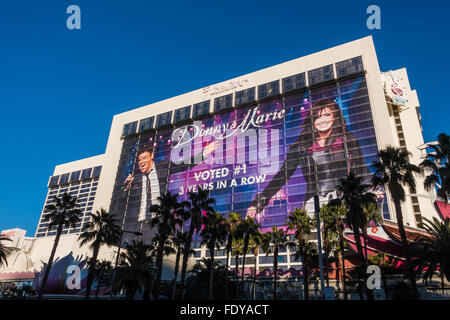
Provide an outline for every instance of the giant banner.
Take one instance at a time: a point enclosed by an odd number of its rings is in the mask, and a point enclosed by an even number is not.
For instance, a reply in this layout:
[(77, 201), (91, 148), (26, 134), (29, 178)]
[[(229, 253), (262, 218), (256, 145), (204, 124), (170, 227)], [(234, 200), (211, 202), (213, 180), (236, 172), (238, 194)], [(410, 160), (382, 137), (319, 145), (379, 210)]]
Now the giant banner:
[[(207, 189), (216, 200), (215, 210), (225, 213), (234, 211), (255, 218), (263, 228), (285, 224), (288, 213), (295, 208), (302, 208), (313, 214), (313, 195), (318, 194), (322, 204), (337, 197), (336, 184), (351, 171), (364, 178), (366, 183), (370, 183), (371, 173), (370, 165), (376, 158), (377, 146), (365, 77), (361, 76), (260, 103), (239, 108), (223, 113), (213, 114), (201, 119), (170, 128), (161, 129), (124, 139), (111, 206), (111, 211), (122, 219), (124, 228), (131, 230), (149, 230), (149, 226), (144, 223), (149, 216), (148, 209), (160, 193), (168, 191), (179, 194), (179, 200), (188, 200), (188, 192), (194, 192), (199, 188)], [(389, 215), (382, 191), (374, 190), (379, 194), (381, 208), (385, 217)]]

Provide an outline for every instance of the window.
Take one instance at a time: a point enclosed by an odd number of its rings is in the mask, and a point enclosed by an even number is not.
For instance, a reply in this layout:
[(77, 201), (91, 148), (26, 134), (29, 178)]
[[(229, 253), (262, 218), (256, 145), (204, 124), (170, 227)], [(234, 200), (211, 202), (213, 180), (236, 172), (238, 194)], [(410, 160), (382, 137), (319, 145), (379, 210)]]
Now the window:
[(283, 92), (288, 92), (292, 90), (303, 88), (306, 86), (305, 73), (301, 73), (290, 77), (283, 78), (282, 81), (282, 88)]
[(264, 99), (262, 98), (273, 96), (279, 94), (279, 81), (277, 80), (272, 82), (261, 85), (258, 86), (258, 99)]
[(329, 80), (333, 79), (334, 77), (333, 65), (330, 65), (308, 71), (308, 73), (309, 85), (313, 85), (319, 83)]
[(122, 137), (126, 137), (130, 135), (135, 134), (137, 129), (137, 121), (129, 123), (128, 123), (124, 125), (123, 130)]
[(69, 173), (65, 173), (67, 174), (62, 174), (60, 179), (59, 184), (64, 184), (68, 182), (69, 180)]
[(232, 94), (231, 94), (224, 96), (216, 98), (215, 97), (214, 106), (214, 111), (218, 111), (232, 107)]
[(174, 123), (189, 119), (190, 118), (191, 110), (191, 106), (189, 106), (175, 110), (174, 119)]
[(158, 115), (157, 118), (156, 126), (157, 128), (171, 124), (172, 116), (172, 111), (171, 111), (161, 114)]
[(194, 105), (193, 116), (194, 118), (199, 117), (204, 115), (209, 114), (210, 104), (210, 100), (208, 100), (195, 104)]
[(98, 166), (94, 168), (93, 171), (93, 177), (99, 177), (102, 169), (102, 166)]
[(255, 101), (255, 87), (251, 88), (236, 92), (235, 97), (235, 105), (237, 106)]
[(78, 181), (80, 177), (81, 171), (74, 171), (76, 172), (72, 172), (70, 178), (70, 182)]
[(362, 72), (364, 69), (361, 56), (359, 56), (354, 58), (346, 60), (336, 63), (336, 68), (337, 76), (340, 77), (345, 76), (351, 74)]
[(92, 169), (93, 168), (90, 168), (82, 170), (81, 176), (81, 180), (87, 179), (91, 177)]
[(139, 132), (142, 132), (153, 128), (154, 126), (154, 116), (151, 117), (143, 119), (140, 120), (139, 125)]
[(49, 183), (49, 187), (52, 187), (57, 185), (58, 184), (59, 176), (52, 176), (50, 179)]

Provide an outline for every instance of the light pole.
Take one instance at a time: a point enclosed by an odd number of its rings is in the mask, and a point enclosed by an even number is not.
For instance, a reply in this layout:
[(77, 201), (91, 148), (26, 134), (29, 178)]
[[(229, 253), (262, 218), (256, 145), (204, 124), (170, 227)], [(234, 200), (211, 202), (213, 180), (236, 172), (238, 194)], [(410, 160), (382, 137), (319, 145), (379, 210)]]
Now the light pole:
[(123, 236), (124, 233), (128, 233), (133, 234), (137, 236), (142, 236), (142, 233), (140, 232), (133, 231), (121, 230), (121, 234), (119, 243), (118, 250), (115, 263), (115, 267), (114, 267), (111, 285), (110, 299), (111, 297), (112, 299), (114, 290), (113, 290), (116, 273), (117, 268), (119, 259), (122, 242)]

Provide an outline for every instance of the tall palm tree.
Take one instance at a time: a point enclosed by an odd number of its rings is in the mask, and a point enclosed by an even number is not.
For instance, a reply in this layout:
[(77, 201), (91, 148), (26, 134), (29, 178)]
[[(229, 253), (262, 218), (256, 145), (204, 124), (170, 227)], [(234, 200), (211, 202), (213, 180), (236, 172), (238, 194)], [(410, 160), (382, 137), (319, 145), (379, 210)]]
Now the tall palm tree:
[(99, 291), (99, 290), (102, 283), (106, 274), (112, 270), (112, 262), (104, 259), (100, 261), (97, 261), (97, 263), (95, 267), (95, 272), (99, 275), (97, 283), (97, 287), (96, 289), (95, 296), (97, 299)]
[(314, 219), (308, 216), (307, 211), (296, 208), (295, 210), (289, 213), (288, 218), (288, 230), (295, 230), (296, 244), (302, 261), (302, 265), (304, 286), (304, 292), (305, 300), (309, 300), (309, 293), (308, 274), (307, 270), (308, 258), (306, 247), (307, 247), (307, 242), (304, 236), (309, 235), (316, 224)]
[(446, 202), (450, 197), (450, 136), (443, 133), (438, 136), (438, 142), (428, 144), (428, 147), (433, 148), (432, 152), (427, 153), (426, 159), (420, 163), (420, 167), (428, 169), (432, 172), (424, 179), (424, 186), (426, 190), (429, 190), (437, 184), (438, 186), (437, 195)]
[(333, 234), (337, 234), (338, 240), (337, 250), (338, 260), (339, 265), (338, 270), (340, 269), (338, 279), (342, 276), (342, 284), (343, 290), (344, 300), (348, 300), (346, 280), (345, 263), (345, 246), (344, 231), (345, 227), (344, 222), (346, 214), (346, 209), (344, 205), (342, 205), (340, 199), (335, 199), (339, 201), (330, 201), (329, 205), (325, 205), (320, 209), (321, 217), (324, 222), (324, 230), (327, 230), (328, 235)]
[[(364, 263), (366, 268), (368, 267), (368, 262), (365, 257), (361, 241), (362, 230), (364, 227), (366, 219), (362, 208), (369, 203), (376, 203), (376, 198), (374, 194), (367, 191), (369, 189), (370, 185), (362, 183), (362, 177), (358, 177), (351, 171), (346, 178), (342, 178), (337, 186), (337, 190), (341, 193), (340, 199), (344, 204), (346, 208), (346, 221), (353, 232), (359, 258), (362, 263)], [(364, 298), (361, 290), (361, 286), (365, 287), (369, 299), (373, 299), (372, 291), (358, 281), (358, 289), (362, 300)], [(367, 273), (358, 273), (358, 275), (363, 275), (364, 280), (367, 280)]]
[(120, 261), (115, 280), (114, 287), (118, 290), (125, 289), (127, 299), (132, 299), (137, 291), (141, 292), (144, 288), (151, 287), (154, 281), (156, 271), (154, 267), (153, 252), (153, 246), (144, 244), (141, 240), (133, 240), (131, 244), (125, 244), (125, 252), (121, 253), (120, 257)]
[(177, 228), (182, 226), (183, 220), (186, 216), (186, 212), (184, 209), (185, 203), (177, 201), (178, 195), (168, 192), (157, 197), (159, 204), (152, 204), (149, 211), (154, 214), (154, 215), (150, 222), (152, 228), (157, 226), (157, 235), (153, 238), (156, 248), (156, 259), (157, 275), (154, 290), (154, 298), (158, 299), (160, 294), (163, 263), (164, 255), (170, 252), (169, 248), (171, 248), (171, 236)]
[(214, 213), (208, 213), (202, 217), (202, 223), (204, 224), (204, 228), (202, 229), (200, 234), (202, 238), (202, 245), (206, 245), (210, 252), (210, 258), (211, 262), (210, 266), (209, 299), (212, 300), (214, 299), (214, 270), (215, 248), (219, 249), (225, 243), (227, 236), (226, 220), (222, 213), (212, 212)]
[(271, 231), (265, 233), (263, 238), (263, 242), (262, 249), (266, 252), (266, 256), (273, 253), (273, 266), (274, 270), (273, 281), (273, 300), (276, 300), (277, 284), (277, 275), (278, 263), (279, 249), (285, 247), (289, 243), (288, 236), (285, 231), (281, 228), (278, 229), (276, 226), (273, 226)]
[(0, 235), (0, 266), (3, 265), (7, 266), (7, 257), (10, 252), (10, 249), (5, 246), (2, 242), (3, 241), (12, 241), (10, 238), (2, 235)]
[(57, 247), (64, 227), (68, 228), (70, 227), (75, 228), (80, 219), (81, 211), (78, 206), (76, 197), (73, 197), (67, 193), (63, 193), (62, 197), (53, 197), (53, 203), (46, 206), (45, 210), (51, 211), (46, 214), (44, 219), (49, 220), (48, 227), (50, 231), (54, 227), (56, 227), (56, 234), (53, 246), (47, 265), (42, 283), (39, 292), (38, 298), (42, 299), (44, 293), (46, 288), (49, 275), (54, 259)]
[(450, 282), (450, 219), (446, 218), (443, 222), (433, 217), (433, 221), (424, 218), (424, 226), (430, 235), (430, 237), (421, 237), (412, 247), (413, 254), (416, 259), (413, 261), (414, 265), (418, 267), (418, 274), (425, 270), (424, 279), (431, 279), (435, 271), (439, 268), (439, 272), (441, 273), (441, 278), (445, 277)]
[(195, 231), (198, 233), (200, 231), (202, 224), (202, 218), (203, 214), (213, 213), (214, 209), (213, 207), (216, 202), (214, 198), (210, 198), (208, 190), (203, 190), (202, 188), (198, 188), (198, 192), (188, 192), (189, 196), (189, 207), (188, 211), (190, 222), (188, 233), (185, 245), (185, 251), (183, 255), (180, 284), (181, 290), (184, 290), (184, 285), (186, 276), (187, 266), (188, 260), (190, 255), (189, 253), (191, 249), (193, 236)]
[(405, 199), (405, 191), (402, 185), (406, 185), (410, 188), (411, 192), (415, 194), (416, 186), (413, 174), (420, 173), (420, 168), (410, 163), (409, 158), (410, 153), (395, 147), (389, 146), (378, 152), (378, 156), (379, 160), (374, 162), (372, 165), (376, 170), (373, 175), (372, 182), (375, 187), (380, 186), (387, 186), (393, 199), (395, 207), (397, 223), (406, 260), (406, 273), (414, 293), (418, 294), (415, 276), (411, 262), (411, 256), (409, 251), (407, 238), (404, 226), (401, 204)]
[(78, 239), (80, 242), (80, 246), (90, 243), (89, 248), (92, 249), (92, 255), (88, 273), (86, 288), (85, 299), (89, 299), (91, 291), (91, 288), (94, 277), (96, 264), (101, 245), (105, 245), (108, 247), (119, 244), (121, 237), (121, 230), (118, 224), (118, 220), (114, 218), (112, 214), (101, 208), (99, 212), (98, 210), (94, 213), (90, 213), (90, 220), (86, 225), (86, 231), (80, 234)]
[(235, 286), (236, 291), (234, 296), (238, 297), (240, 288), (238, 280), (239, 272), (239, 256), (244, 254), (243, 253), (243, 239), (241, 235), (237, 234), (236, 233), (232, 241), (232, 248), (231, 254), (234, 258), (235, 260), (235, 281), (236, 279)]
[(227, 237), (227, 241), (225, 246), (226, 254), (226, 279), (225, 294), (225, 298), (228, 299), (229, 293), (229, 266), (230, 254), (232, 250), (233, 246), (233, 242), (235, 238), (239, 237), (241, 236), (237, 233), (241, 231), (237, 226), (242, 220), (241, 215), (231, 211), (226, 219)]
[(336, 220), (335, 222), (332, 208), (327, 205), (322, 206), (320, 209), (320, 219), (324, 222), (323, 227), (324, 243), (326, 276), (327, 286), (329, 286), (329, 263), (328, 259), (330, 255), (334, 252), (338, 245), (338, 233)]
[(244, 242), (243, 247), (242, 273), (241, 282), (243, 283), (244, 279), (245, 263), (246, 255), (248, 251), (249, 247), (249, 242), (251, 238), (257, 235), (258, 235), (260, 227), (261, 227), (260, 224), (255, 221), (255, 219), (251, 218), (247, 218), (241, 222), (238, 227), (240, 233), (243, 237)]
[(255, 266), (253, 269), (252, 281), (253, 293), (253, 298), (254, 300), (255, 293), (256, 287), (255, 289), (256, 277), (256, 272), (257, 272), (256, 268), (256, 264), (258, 260), (259, 250), (262, 245), (263, 238), (263, 234), (259, 229), (258, 232), (250, 237), (249, 246), (249, 251), (253, 253), (254, 257), (254, 261)]
[[(187, 236), (187, 232), (182, 232), (178, 230), (177, 230), (172, 239), (173, 244), (176, 250), (176, 255), (174, 273), (174, 277), (171, 296), (172, 300), (175, 300), (176, 292), (176, 288), (177, 278), (179, 271), (179, 267), (181, 256), (182, 251), (183, 253), (185, 242), (186, 244)], [(190, 253), (194, 253), (193, 249)]]

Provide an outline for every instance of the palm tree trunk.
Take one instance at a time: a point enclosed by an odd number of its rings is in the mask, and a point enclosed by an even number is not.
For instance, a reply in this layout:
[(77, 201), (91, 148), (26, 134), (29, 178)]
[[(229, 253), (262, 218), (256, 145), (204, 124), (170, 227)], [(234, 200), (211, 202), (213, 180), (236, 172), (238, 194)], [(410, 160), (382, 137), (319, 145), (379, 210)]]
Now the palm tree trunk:
[(179, 265), (181, 254), (181, 250), (182, 250), (181, 246), (180, 246), (177, 251), (176, 259), (175, 264), (174, 277), (172, 291), (172, 300), (175, 300), (176, 293), (176, 289), (177, 277), (179, 269)]
[(226, 271), (225, 288), (225, 299), (228, 300), (229, 296), (229, 262), (230, 252), (230, 248), (228, 245), (231, 245), (229, 241), (227, 245), (226, 255)]
[(340, 256), (341, 260), (341, 269), (343, 290), (344, 300), (348, 300), (346, 282), (345, 263), (345, 253), (343, 232), (344, 228), (342, 224), (339, 227), (339, 239), (341, 252)]
[(273, 262), (274, 268), (274, 273), (273, 290), (273, 300), (276, 300), (277, 284), (277, 277), (278, 259), (278, 248), (276, 245), (274, 252), (274, 258)]
[(325, 228), (324, 233), (324, 241), (325, 257), (325, 261), (326, 279), (327, 287), (329, 287), (329, 265), (328, 256), (329, 254), (328, 249), (329, 241), (328, 237), (328, 233)]
[(239, 254), (236, 254), (235, 258), (235, 262), (236, 278), (235, 284), (236, 288), (236, 297), (234, 298), (238, 299), (239, 297), (239, 284), (237, 280), (238, 276), (239, 264), (238, 258), (239, 260)]
[(411, 260), (406, 234), (404, 227), (403, 220), (401, 205), (400, 200), (396, 197), (392, 197), (394, 198), (394, 202), (396, 213), (397, 223), (402, 244), (404, 251), (406, 262), (406, 272), (411, 285), (414, 292), (418, 294), (416, 281), (413, 270)]
[(165, 239), (161, 236), (158, 246), (157, 253), (157, 258), (156, 262), (157, 268), (157, 275), (155, 284), (153, 290), (154, 288), (153, 294), (154, 292), (154, 299), (158, 299), (160, 294), (161, 286), (161, 282), (163, 263), (163, 259), (164, 247)]
[[(360, 259), (361, 263), (365, 263), (365, 259), (364, 256), (361, 242), (359, 229), (357, 226), (353, 226), (354, 237), (357, 249), (358, 255)], [(364, 300), (364, 296), (362, 292), (360, 274), (359, 276), (359, 271), (358, 273), (358, 292), (360, 296), (361, 300)], [(364, 276), (365, 278), (365, 273)]]
[(188, 233), (184, 247), (183, 259), (182, 264), (181, 274), (180, 283), (180, 289), (183, 294), (182, 295), (182, 299), (184, 299), (184, 291), (185, 281), (187, 269), (187, 265), (191, 248), (192, 240), (195, 228), (194, 227), (191, 219), (191, 224), (190, 224)]
[(96, 291), (95, 294), (95, 298), (98, 298), (98, 295), (101, 282), (103, 279), (104, 272), (102, 270), (100, 273), (99, 279), (97, 285)]
[(367, 229), (366, 229), (364, 230), (363, 231), (364, 247), (364, 251), (366, 267), (369, 265), (368, 255), (367, 240)]
[(62, 231), (63, 225), (62, 223), (58, 225), (58, 226), (56, 235), (53, 247), (48, 261), (44, 276), (39, 292), (38, 299), (42, 299), (44, 292), (46, 288), (50, 271), (52, 266), (56, 251), (60, 238)]
[(209, 300), (214, 300), (214, 269), (215, 249), (215, 240), (213, 240), (212, 247), (213, 248), (210, 248), (211, 263), (210, 266), (209, 293)]
[(254, 261), (254, 269), (252, 283), (253, 287), (252, 285), (253, 290), (252, 299), (255, 300), (255, 296), (256, 290), (255, 285), (256, 287), (256, 262), (258, 258), (258, 254), (259, 248), (257, 248), (255, 252), (254, 250), (255, 263)]
[(95, 272), (95, 267), (100, 247), (100, 243), (96, 241), (93, 245), (93, 255), (91, 259), (91, 266), (90, 264), (89, 269), (86, 287), (85, 299), (89, 299), (91, 291), (91, 288)]
[(303, 273), (304, 291), (304, 297), (305, 301), (308, 301), (309, 299), (309, 279), (307, 262), (307, 258), (306, 251), (305, 253), (303, 247), (302, 250), (302, 265)]
[(246, 254), (248, 249), (249, 243), (249, 238), (250, 237), (246, 236), (244, 241), (244, 245), (243, 250), (244, 250), (243, 255), (242, 268), (242, 272), (241, 283), (243, 284), (244, 279), (245, 265)]

